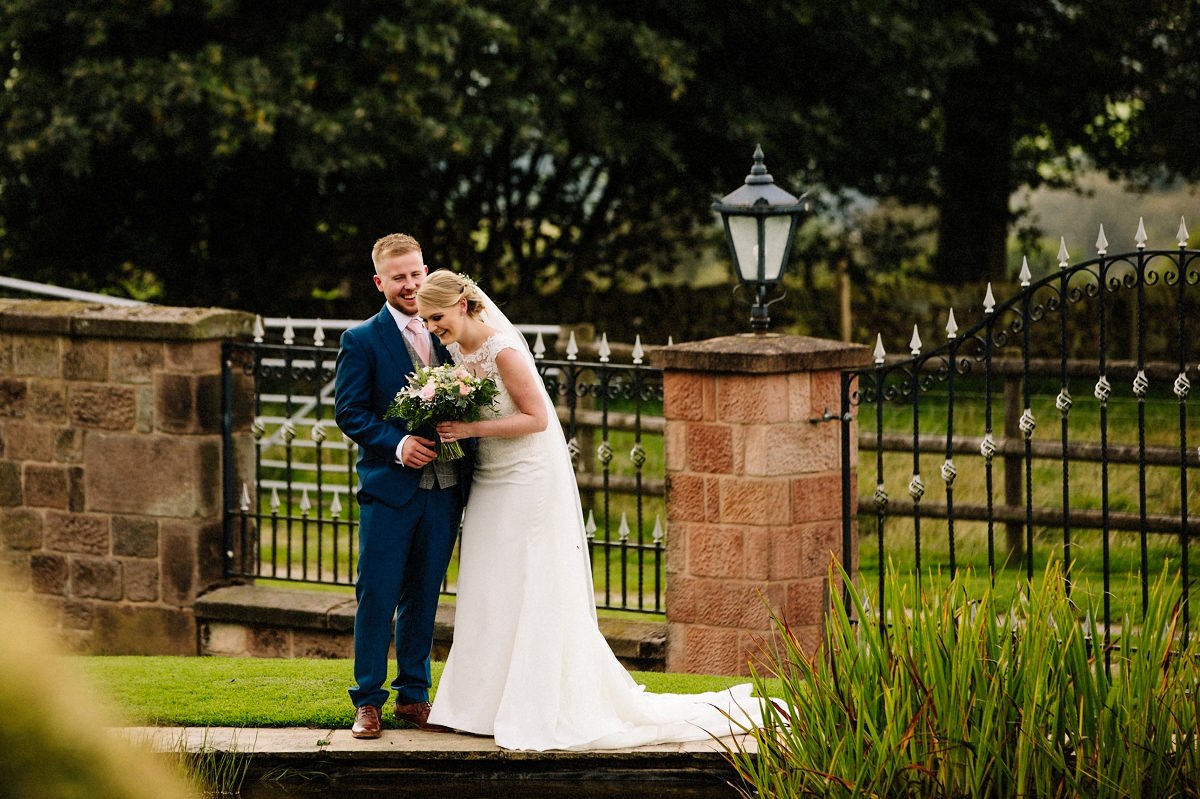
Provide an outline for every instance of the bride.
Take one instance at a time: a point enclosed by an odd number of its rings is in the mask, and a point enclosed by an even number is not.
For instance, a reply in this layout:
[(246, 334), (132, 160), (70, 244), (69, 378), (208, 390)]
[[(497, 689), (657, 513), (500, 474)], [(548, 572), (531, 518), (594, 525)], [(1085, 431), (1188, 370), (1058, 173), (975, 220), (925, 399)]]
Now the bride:
[(454, 637), (428, 723), (495, 738), (497, 745), (510, 749), (612, 749), (737, 734), (761, 723), (762, 706), (747, 684), (726, 691), (689, 695), (647, 693), (615, 658), (597, 625), (591, 574), (578, 491), (565, 441), (525, 340), (475, 283), (451, 271), (432, 272), (416, 295), (428, 329), (448, 348), (457, 364), (496, 381), (500, 393), (488, 418), (474, 422), (444, 422), (437, 427), (442, 440), (478, 439), (476, 467), (463, 522)]

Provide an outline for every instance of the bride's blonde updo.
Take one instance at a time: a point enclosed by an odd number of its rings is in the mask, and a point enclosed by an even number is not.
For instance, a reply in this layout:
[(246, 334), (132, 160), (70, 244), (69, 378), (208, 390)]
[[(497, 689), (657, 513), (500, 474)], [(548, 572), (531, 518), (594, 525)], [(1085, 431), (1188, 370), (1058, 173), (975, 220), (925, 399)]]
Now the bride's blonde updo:
[(468, 277), (446, 270), (438, 270), (429, 274), (418, 291), (416, 297), (418, 304), (430, 308), (445, 308), (455, 305), (464, 297), (467, 301), (467, 315), (477, 319), (484, 309), (481, 296), (475, 283)]

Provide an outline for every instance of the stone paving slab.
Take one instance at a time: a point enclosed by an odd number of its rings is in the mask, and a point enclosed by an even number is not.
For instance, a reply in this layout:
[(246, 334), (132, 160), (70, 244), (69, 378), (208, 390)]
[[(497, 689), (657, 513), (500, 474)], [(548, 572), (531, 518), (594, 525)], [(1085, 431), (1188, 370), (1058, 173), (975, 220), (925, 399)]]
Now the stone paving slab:
[[(119, 727), (118, 732), (132, 741), (146, 745), (158, 752), (177, 751), (183, 743), (189, 751), (203, 750), (249, 752), (261, 755), (295, 756), (314, 755), (326, 758), (357, 757), (367, 759), (404, 753), (424, 759), (465, 759), (546, 760), (566, 759), (643, 760), (660, 760), (674, 756), (685, 760), (724, 759), (723, 742), (732, 746), (735, 738), (713, 739), (610, 750), (571, 751), (557, 750), (542, 752), (505, 750), (497, 746), (491, 737), (462, 734), (429, 732), (413, 729), (385, 729), (379, 739), (354, 739), (348, 729), (325, 730), (312, 728), (156, 727)], [(742, 746), (753, 744), (743, 739)]]

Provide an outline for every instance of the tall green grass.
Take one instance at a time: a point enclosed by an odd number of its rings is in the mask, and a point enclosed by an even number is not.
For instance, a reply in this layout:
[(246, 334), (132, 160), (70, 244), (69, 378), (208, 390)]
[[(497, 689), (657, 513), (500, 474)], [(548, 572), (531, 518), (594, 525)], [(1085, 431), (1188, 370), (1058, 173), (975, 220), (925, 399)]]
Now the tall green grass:
[(1049, 565), (1039, 583), (1001, 603), (990, 589), (973, 596), (957, 578), (931, 592), (917, 589), (911, 579), (889, 569), (885, 604), (878, 617), (858, 591), (851, 590), (850, 614), (839, 604), (830, 612), (821, 652), (806, 652), (784, 622), (776, 620), (778, 645), (766, 663), (781, 680), (780, 703), (746, 744), (730, 751), (730, 758), (747, 785), (744, 796), (779, 797), (1192, 797), (1200, 795), (1200, 635), (1185, 636), (1180, 628), (1179, 590), (1160, 577), (1145, 615), (1137, 626), (1128, 617), (1106, 650), (1094, 609), (1079, 606), (1066, 595), (1058, 564)]

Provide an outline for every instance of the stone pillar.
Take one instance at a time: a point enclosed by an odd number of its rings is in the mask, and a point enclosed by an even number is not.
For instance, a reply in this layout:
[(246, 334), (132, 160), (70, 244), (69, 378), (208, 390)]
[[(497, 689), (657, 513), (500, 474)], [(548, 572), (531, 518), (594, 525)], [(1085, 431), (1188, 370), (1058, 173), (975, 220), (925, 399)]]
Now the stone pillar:
[(60, 636), (76, 651), (104, 654), (196, 654), (197, 648), (193, 604), (198, 594), (222, 580), (222, 536), (221, 343), (250, 336), (253, 315), (225, 310), (147, 306), (125, 307), (41, 300), (0, 300), (0, 552), (6, 588), (26, 592), (47, 609)]
[[(656, 351), (655, 362), (663, 367), (667, 498), (666, 606), (668, 626), (667, 671), (742, 675), (773, 631), (770, 612), (780, 614), (812, 652), (819, 642), (829, 593), (827, 579), (831, 558), (842, 558), (841, 424), (819, 420), (827, 408), (835, 417), (840, 409), (840, 370), (870, 363), (867, 347), (813, 338), (772, 334), (746, 334), (672, 346)], [(855, 423), (851, 422), (851, 466), (857, 455)]]

